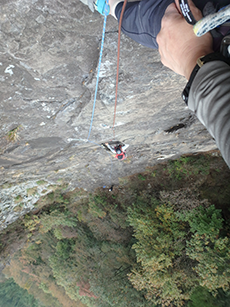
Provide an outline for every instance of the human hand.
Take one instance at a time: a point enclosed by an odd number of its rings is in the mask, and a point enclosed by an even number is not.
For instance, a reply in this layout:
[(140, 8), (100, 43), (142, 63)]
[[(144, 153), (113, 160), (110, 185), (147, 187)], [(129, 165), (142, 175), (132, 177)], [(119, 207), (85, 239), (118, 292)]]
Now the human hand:
[[(168, 6), (162, 19), (161, 25), (161, 29), (156, 39), (159, 46), (159, 52), (161, 56), (161, 62), (167, 67), (179, 74), (185, 76), (188, 80), (196, 64), (197, 59), (202, 56), (213, 52), (212, 47), (212, 38), (210, 32), (201, 37), (196, 36), (193, 31), (193, 26), (187, 23), (184, 18), (180, 11), (179, 0), (175, 0), (176, 3), (173, 3)], [(196, 20), (200, 20), (202, 17), (200, 10), (194, 5), (192, 1), (189, 1), (190, 8)]]
[(92, 12), (94, 12), (94, 0), (80, 0), (81, 2), (89, 7)]

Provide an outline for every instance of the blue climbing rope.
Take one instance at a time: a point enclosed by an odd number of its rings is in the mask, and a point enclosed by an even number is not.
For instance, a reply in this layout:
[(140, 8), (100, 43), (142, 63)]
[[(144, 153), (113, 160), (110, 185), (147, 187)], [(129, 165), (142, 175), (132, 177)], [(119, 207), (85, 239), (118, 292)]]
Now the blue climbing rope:
[(98, 67), (97, 77), (96, 84), (94, 99), (92, 115), (91, 120), (88, 136), (87, 141), (88, 141), (90, 136), (93, 122), (95, 108), (96, 102), (97, 92), (98, 90), (99, 78), (101, 63), (103, 50), (105, 35), (106, 25), (107, 17), (109, 14), (110, 7), (109, 6), (109, 0), (106, 0), (106, 2), (104, 12), (104, 21), (103, 25), (102, 38), (100, 52)]

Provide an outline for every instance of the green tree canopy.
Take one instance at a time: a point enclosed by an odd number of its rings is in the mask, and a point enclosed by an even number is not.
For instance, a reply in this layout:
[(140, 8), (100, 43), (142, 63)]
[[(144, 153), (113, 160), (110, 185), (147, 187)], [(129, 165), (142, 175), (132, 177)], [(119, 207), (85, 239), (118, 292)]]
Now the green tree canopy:
[(3, 283), (0, 283), (0, 298), (1, 306), (8, 307), (45, 307), (40, 303), (31, 295), (24, 289), (20, 288), (14, 281), (11, 277), (10, 279)]
[(203, 286), (214, 293), (217, 289), (221, 288), (225, 290), (229, 290), (230, 278), (230, 239), (222, 234), (223, 221), (220, 211), (213, 206), (199, 206), (191, 210), (185, 211), (178, 213), (171, 202), (163, 202), (152, 197), (151, 202), (144, 198), (139, 198), (129, 209), (129, 221), (134, 229), (134, 234), (137, 241), (133, 246), (137, 256), (138, 265), (129, 276), (135, 288), (146, 291), (146, 297), (156, 304), (161, 304), (164, 306), (182, 306), (185, 300), (189, 300), (191, 293), (197, 285)]

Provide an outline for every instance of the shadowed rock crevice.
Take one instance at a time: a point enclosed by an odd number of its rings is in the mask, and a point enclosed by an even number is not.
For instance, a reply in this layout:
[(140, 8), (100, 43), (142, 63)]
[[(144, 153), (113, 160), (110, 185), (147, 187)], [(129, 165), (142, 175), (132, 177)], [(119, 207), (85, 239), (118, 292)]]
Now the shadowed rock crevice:
[(163, 130), (167, 133), (172, 133), (178, 131), (180, 129), (190, 127), (196, 120), (196, 118), (194, 114), (189, 115), (187, 118), (184, 118), (180, 119), (180, 123), (177, 124), (172, 126), (169, 129)]

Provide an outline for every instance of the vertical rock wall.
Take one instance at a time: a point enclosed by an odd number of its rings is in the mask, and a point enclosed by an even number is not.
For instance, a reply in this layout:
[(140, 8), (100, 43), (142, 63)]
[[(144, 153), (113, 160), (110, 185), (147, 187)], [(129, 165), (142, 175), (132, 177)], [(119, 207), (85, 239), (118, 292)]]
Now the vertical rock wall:
[[(70, 183), (72, 187), (82, 187), (87, 189), (118, 182), (118, 178), (143, 170), (146, 166), (187, 153), (209, 150), (215, 148), (215, 144), (206, 130), (186, 107), (180, 97), (181, 90), (185, 84), (185, 80), (162, 66), (158, 52), (141, 46), (122, 35), (119, 81), (119, 89), (116, 121), (115, 138), (130, 144), (127, 151), (128, 157), (124, 162), (113, 160), (110, 155), (97, 145), (113, 138), (112, 126), (113, 120), (116, 71), (117, 41), (117, 22), (109, 16), (107, 24), (105, 41), (94, 120), (90, 140), (95, 143), (85, 142), (88, 135), (92, 111), (103, 19), (97, 12), (93, 13), (78, 0), (1, 0), (0, 27), (0, 153), (0, 183), (2, 192), (6, 187), (6, 183), (14, 187), (24, 187), (18, 195), (25, 193), (25, 186), (41, 180), (47, 180), (51, 185), (61, 179)], [(5, 216), (2, 212), (2, 222)]]

